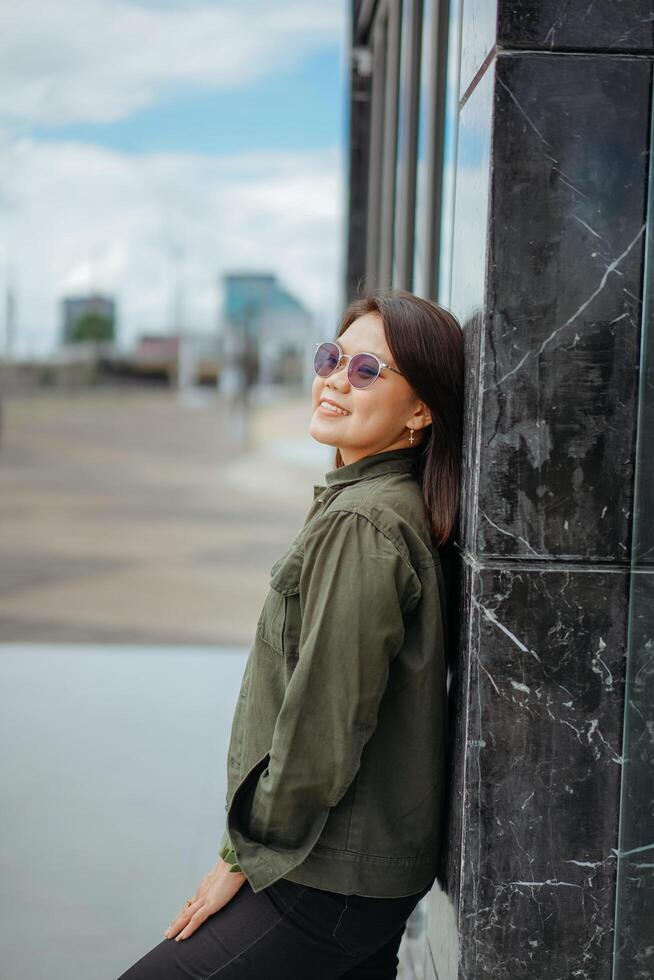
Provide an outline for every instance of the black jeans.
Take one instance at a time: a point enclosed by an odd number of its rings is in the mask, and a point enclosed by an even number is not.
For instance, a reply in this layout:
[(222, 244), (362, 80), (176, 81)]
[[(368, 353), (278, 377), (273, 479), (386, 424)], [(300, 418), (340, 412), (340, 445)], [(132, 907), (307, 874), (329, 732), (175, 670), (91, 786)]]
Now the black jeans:
[(192, 935), (182, 940), (164, 939), (122, 974), (118, 980), (290, 980), (331, 980), (336, 977), (363, 980), (395, 980), (398, 962), (397, 953), (408, 917), (431, 885), (414, 895), (397, 898), (376, 898), (343, 894), (301, 885), (282, 878), (255, 894), (247, 881), (224, 907), (209, 917)]

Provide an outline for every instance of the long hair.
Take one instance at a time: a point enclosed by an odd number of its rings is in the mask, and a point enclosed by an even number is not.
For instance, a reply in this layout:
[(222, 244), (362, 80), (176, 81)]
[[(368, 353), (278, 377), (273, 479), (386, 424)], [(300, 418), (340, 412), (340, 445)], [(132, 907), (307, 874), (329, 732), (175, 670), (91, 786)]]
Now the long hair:
[[(336, 339), (359, 317), (371, 313), (377, 314), (382, 322), (388, 347), (400, 371), (418, 398), (429, 407), (433, 422), (424, 428), (424, 435), (416, 450), (418, 464), (417, 473), (433, 542), (438, 547), (448, 544), (458, 531), (462, 467), (464, 365), (464, 340), (462, 328), (454, 315), (441, 305), (399, 288), (376, 291), (355, 299), (345, 309), (338, 328)], [(340, 450), (336, 449), (335, 468), (344, 465)]]

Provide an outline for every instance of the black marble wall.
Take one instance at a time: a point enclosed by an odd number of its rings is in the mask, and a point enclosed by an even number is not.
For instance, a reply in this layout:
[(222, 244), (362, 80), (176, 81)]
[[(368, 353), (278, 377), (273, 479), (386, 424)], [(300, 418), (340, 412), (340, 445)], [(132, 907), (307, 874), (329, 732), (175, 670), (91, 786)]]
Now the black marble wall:
[(575, 0), (563, 3), (559, 0), (506, 0), (499, 4), (497, 42), (508, 48), (553, 49), (578, 51), (633, 52), (651, 53), (654, 40), (654, 18), (651, 0)]
[(466, 456), (461, 547), (464, 568), (454, 790), (450, 817), (447, 903), (440, 894), (430, 910), (428, 977), (506, 980), (644, 980), (654, 975), (654, 941), (614, 977), (613, 966), (632, 539), (650, 140), (654, 17), (651, 2), (560, 3), (556, 0), (463, 0), (459, 131), (451, 307), (465, 325), (467, 360)]

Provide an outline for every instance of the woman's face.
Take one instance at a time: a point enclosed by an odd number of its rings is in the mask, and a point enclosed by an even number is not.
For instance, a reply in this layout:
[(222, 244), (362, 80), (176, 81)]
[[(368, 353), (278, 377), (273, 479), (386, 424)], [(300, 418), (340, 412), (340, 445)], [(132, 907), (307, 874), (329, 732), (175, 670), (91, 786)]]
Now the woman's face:
[[(343, 360), (339, 368), (326, 378), (316, 375), (312, 388), (312, 415), (308, 431), (316, 441), (339, 448), (344, 463), (350, 463), (364, 456), (410, 445), (410, 432), (406, 425), (415, 428), (413, 446), (423, 437), (422, 428), (431, 421), (427, 407), (416, 396), (404, 377), (383, 367), (380, 376), (368, 387), (360, 389), (351, 385), (347, 375), (348, 361)], [(337, 340), (345, 354), (350, 355), (365, 351), (376, 354), (384, 362), (399, 370), (387, 346), (382, 321), (378, 315), (372, 313), (356, 318)], [(320, 401), (328, 398), (351, 414), (345, 416), (320, 407)]]

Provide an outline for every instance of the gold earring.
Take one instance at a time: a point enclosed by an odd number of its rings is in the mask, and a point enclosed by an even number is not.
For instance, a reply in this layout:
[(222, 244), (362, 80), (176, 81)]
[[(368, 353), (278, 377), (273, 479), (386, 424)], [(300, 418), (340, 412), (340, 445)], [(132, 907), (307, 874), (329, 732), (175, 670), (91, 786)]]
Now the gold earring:
[(413, 428), (410, 428), (410, 445), (413, 445), (414, 436), (414, 432)]

